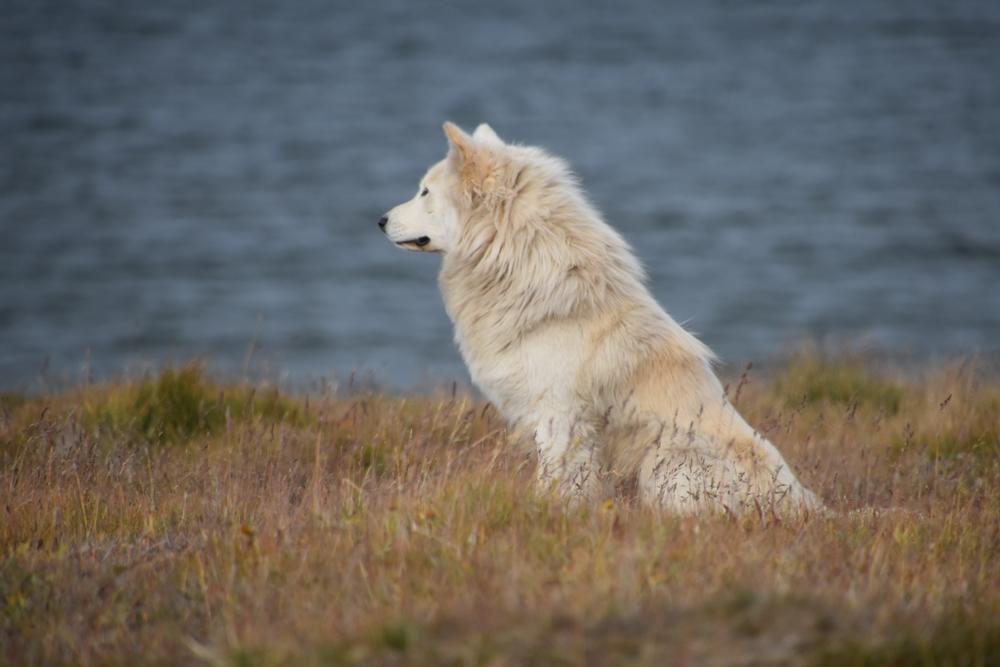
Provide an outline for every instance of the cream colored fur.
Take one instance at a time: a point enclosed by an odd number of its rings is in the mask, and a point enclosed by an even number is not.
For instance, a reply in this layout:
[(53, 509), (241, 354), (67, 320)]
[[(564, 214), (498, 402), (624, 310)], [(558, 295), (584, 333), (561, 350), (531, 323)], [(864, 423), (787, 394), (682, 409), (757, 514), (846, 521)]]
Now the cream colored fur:
[(637, 479), (641, 501), (682, 513), (717, 510), (738, 513), (754, 508), (785, 513), (821, 508), (820, 501), (797, 480), (773, 444), (755, 432), (731, 406), (711, 366), (713, 357), (709, 349), (681, 327), (656, 302), (644, 285), (644, 273), (625, 240), (604, 221), (584, 196), (568, 165), (538, 148), (505, 144), (487, 125), (481, 125), (472, 136), (446, 122), (449, 155), (427, 172), (414, 198), (389, 212), (385, 233), (399, 246), (443, 253), (439, 283), (461, 353), (477, 386), (509, 421), (533, 439), (538, 453), (538, 482), (576, 501), (601, 497), (619, 479)]

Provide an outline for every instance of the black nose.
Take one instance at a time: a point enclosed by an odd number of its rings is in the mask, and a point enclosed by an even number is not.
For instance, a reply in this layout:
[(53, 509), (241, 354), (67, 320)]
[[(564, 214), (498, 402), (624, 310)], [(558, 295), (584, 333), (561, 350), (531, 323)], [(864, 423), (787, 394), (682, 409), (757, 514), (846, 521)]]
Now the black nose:
[(388, 220), (387, 216), (383, 216), (379, 219), (378, 224), (379, 228), (384, 231)]

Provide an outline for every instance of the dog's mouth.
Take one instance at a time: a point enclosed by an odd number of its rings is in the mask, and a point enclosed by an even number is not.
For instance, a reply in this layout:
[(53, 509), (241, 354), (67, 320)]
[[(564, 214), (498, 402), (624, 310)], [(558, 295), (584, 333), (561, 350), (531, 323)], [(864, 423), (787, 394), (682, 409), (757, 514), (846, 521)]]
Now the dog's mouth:
[(404, 248), (419, 249), (427, 246), (430, 242), (430, 238), (426, 236), (422, 236), (409, 240), (396, 242), (397, 245)]

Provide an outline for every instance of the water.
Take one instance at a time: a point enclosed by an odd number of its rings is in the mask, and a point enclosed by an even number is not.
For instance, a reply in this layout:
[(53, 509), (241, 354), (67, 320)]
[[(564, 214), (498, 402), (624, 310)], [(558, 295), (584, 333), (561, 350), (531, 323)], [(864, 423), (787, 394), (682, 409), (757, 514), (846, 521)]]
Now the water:
[(289, 381), (367, 370), (395, 385), (465, 377), (435, 285), (438, 258), (400, 252), (385, 241), (374, 223), (381, 213), (411, 195), (425, 167), (445, 153), (441, 121), (488, 122), (506, 139), (543, 145), (571, 160), (599, 208), (635, 244), (659, 301), (731, 362), (778, 356), (804, 337), (935, 356), (998, 350), (1000, 303), (1000, 4), (988, 2), (731, 2), (595, 4), (514, 0), (474, 9), (448, 3), (218, 2), (131, 3), (7, 0), (0, 25), (0, 388), (34, 387), (42, 373), (110, 373), (202, 355), (223, 372), (261, 366)]

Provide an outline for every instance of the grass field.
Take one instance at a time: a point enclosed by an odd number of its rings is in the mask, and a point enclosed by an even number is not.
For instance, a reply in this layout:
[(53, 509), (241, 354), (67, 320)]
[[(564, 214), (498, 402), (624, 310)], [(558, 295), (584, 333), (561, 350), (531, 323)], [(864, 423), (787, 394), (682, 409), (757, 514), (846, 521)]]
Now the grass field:
[(491, 407), (462, 395), (393, 396), (376, 393), (288, 395), (264, 384), (217, 384), (194, 364), (141, 380), (122, 380), (44, 396), (0, 395), (0, 664), (441, 665), (909, 665), (1000, 665), (1000, 376), (973, 362), (901, 374), (868, 360), (805, 355), (772, 373), (733, 377), (730, 394), (746, 417), (776, 443), (801, 476), (835, 510), (831, 515), (784, 522), (770, 516), (677, 518), (639, 507), (626, 494), (596, 506), (570, 509), (532, 488), (533, 458), (515, 445)]

